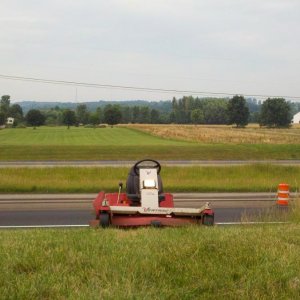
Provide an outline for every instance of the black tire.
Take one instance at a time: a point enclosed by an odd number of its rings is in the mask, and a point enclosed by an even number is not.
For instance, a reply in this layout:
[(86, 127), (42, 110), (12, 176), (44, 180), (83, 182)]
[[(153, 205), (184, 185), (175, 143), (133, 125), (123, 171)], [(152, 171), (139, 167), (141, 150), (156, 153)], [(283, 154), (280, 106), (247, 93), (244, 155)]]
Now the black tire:
[(151, 222), (151, 226), (156, 227), (154, 228), (158, 228), (162, 227), (162, 225), (160, 221), (154, 220), (152, 221)]
[(202, 217), (202, 224), (206, 226), (213, 226), (214, 224), (214, 215), (212, 215), (204, 214)]
[(104, 212), (100, 213), (99, 218), (99, 226), (103, 227), (101, 228), (106, 228), (110, 226), (110, 217), (108, 213), (102, 213)]

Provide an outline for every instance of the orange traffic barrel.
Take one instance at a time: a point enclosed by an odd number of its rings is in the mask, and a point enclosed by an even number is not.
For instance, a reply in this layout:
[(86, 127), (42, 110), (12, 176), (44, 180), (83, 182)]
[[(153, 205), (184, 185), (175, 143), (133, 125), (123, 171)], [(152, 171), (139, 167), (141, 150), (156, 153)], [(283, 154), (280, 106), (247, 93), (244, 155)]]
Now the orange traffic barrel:
[(288, 206), (289, 199), (290, 195), (289, 188), (289, 184), (282, 183), (278, 185), (277, 201), (277, 205), (282, 206)]

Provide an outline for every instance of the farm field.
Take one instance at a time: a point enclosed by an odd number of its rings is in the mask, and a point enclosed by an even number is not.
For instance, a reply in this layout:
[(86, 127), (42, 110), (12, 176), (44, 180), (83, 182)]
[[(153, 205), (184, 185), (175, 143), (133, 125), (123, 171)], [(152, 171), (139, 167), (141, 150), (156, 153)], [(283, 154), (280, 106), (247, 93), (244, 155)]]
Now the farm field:
[(154, 299), (298, 299), (300, 291), (300, 262), (299, 258), (300, 246), (300, 223), (283, 225), (273, 225), (238, 227), (191, 227), (158, 229), (152, 228), (145, 228), (134, 230), (104, 229), (45, 230), (41, 229), (29, 230), (13, 230), (1, 231), (0, 240), (0, 251), (1, 255), (0, 266), (0, 295), (4, 299)]
[[(146, 126), (135, 125), (128, 128), (121, 127), (107, 128), (77, 128), (73, 127), (69, 130), (64, 127), (42, 127), (35, 130), (31, 128), (21, 129), (10, 129), (0, 130), (0, 161), (8, 161), (69, 160), (137, 160), (147, 157), (160, 160), (259, 160), (272, 159), (276, 160), (291, 159), (300, 159), (300, 145), (298, 138), (298, 129), (287, 131), (287, 135), (290, 131), (291, 135), (284, 143), (277, 143), (277, 137), (271, 140), (272, 144), (262, 141), (255, 143), (241, 137), (234, 143), (227, 138), (216, 141), (211, 140), (216, 134), (210, 134), (211, 138), (203, 141), (197, 139), (197, 135), (190, 137), (190, 141), (183, 140), (178, 134), (182, 131), (177, 128), (165, 132), (158, 137), (156, 132), (142, 132)], [(187, 135), (189, 131), (190, 126), (183, 126), (183, 133)], [(148, 125), (152, 128), (168, 128), (170, 126)], [(224, 126), (217, 127), (213, 127), (214, 132), (221, 131)], [(241, 129), (243, 136), (247, 136), (247, 129)], [(205, 133), (210, 127), (201, 128)], [(172, 136), (173, 133), (178, 130), (177, 136)], [(266, 136), (273, 136), (270, 132)]]
[(169, 125), (163, 125), (136, 124), (132, 125), (126, 125), (126, 127), (136, 129), (158, 137), (167, 137), (172, 139), (202, 143), (231, 144), (300, 144), (300, 125), (295, 125), (291, 128), (286, 129), (260, 128), (258, 125), (252, 124), (244, 128), (236, 128), (229, 125), (177, 125), (173, 124)]
[[(208, 167), (164, 167), (161, 173), (163, 180), (165, 191), (174, 192), (275, 192), (279, 183), (285, 182), (290, 184), (292, 191), (298, 191), (300, 186), (300, 167), (294, 166), (256, 165), (246, 165), (244, 166)], [(128, 168), (122, 167), (109, 168), (111, 167), (92, 168), (56, 167), (54, 168), (11, 168), (1, 169), (0, 176), (0, 193), (80, 193), (91, 192), (96, 193), (101, 190), (110, 191), (117, 191), (119, 181), (126, 182), (128, 172)]]

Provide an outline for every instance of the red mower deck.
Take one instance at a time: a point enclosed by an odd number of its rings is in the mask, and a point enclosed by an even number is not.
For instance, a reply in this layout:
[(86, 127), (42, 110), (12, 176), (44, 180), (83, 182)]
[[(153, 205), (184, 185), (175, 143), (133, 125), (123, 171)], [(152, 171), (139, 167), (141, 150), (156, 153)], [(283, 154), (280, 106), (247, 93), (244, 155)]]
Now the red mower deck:
[(210, 207), (209, 202), (199, 209), (193, 208), (175, 208), (172, 194), (162, 192), (162, 183), (159, 175), (161, 167), (157, 161), (147, 159), (137, 162), (131, 169), (127, 180), (126, 193), (121, 193), (122, 184), (119, 185), (119, 193), (110, 193), (100, 192), (93, 202), (93, 206), (96, 214), (96, 219), (91, 221), (90, 225), (94, 227), (98, 226), (105, 227), (113, 226), (120, 227), (155, 226), (179, 226), (191, 224), (206, 225), (213, 225), (214, 221), (214, 212)]

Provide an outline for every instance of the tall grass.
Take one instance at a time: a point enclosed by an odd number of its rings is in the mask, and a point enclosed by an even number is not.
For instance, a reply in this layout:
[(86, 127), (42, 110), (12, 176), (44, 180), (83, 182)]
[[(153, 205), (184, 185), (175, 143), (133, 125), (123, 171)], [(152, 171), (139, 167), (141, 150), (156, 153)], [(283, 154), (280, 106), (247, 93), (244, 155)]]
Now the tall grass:
[[(163, 168), (161, 173), (164, 185), (164, 190), (172, 192), (239, 192), (275, 192), (279, 183), (284, 182), (289, 183), (293, 191), (299, 190), (300, 167), (265, 165), (246, 165), (244, 166), (212, 167), (167, 167)], [(97, 192), (101, 190), (112, 191), (117, 191), (119, 181), (126, 182), (128, 172), (128, 168), (123, 167), (113, 168), (105, 167), (99, 168), (54, 167), (56, 168), (2, 168), (0, 174), (0, 193), (33, 192), (53, 193), (56, 192)]]
[(154, 299), (298, 299), (300, 291), (300, 226), (293, 224), (281, 226), (265, 226), (201, 228), (195, 226), (179, 228), (124, 230), (112, 229), (58, 230), (2, 231), (0, 237), (0, 294), (2, 299)]
[(28, 161), (51, 160), (57, 161), (84, 160), (138, 160), (149, 157), (159, 160), (256, 160), (269, 160), (300, 159), (300, 144), (276, 145), (271, 145), (255, 144), (251, 145), (241, 144), (236, 145), (230, 144), (203, 144), (191, 143), (187, 145), (148, 145), (138, 144), (130, 146), (121, 144), (117, 145), (94, 145), (90, 146), (86, 145), (82, 146), (78, 145), (73, 146), (69, 145), (31, 145), (15, 145), (0, 145), (0, 161)]
[(298, 196), (296, 200), (295, 198), (295, 202), (294, 200), (291, 206), (291, 210), (290, 208), (291, 211), (289, 219), (290, 221), (300, 224), (300, 199)]
[(263, 222), (274, 223), (274, 222), (293, 223), (300, 224), (300, 199), (298, 195), (294, 198), (289, 200), (289, 204), (286, 206), (275, 205), (260, 211), (250, 212), (252, 211), (246, 211), (242, 214), (241, 218), (241, 222), (244, 223), (254, 222), (255, 223), (259, 222), (259, 223)]
[(219, 125), (160, 125), (138, 124), (131, 125), (126, 125), (127, 127), (152, 134), (153, 136), (162, 137), (166, 137), (186, 141), (190, 141), (204, 143), (241, 144), (300, 144), (300, 126), (295, 126), (288, 129), (279, 129), (261, 128), (257, 126), (248, 126), (245, 128), (235, 128), (231, 126)]

